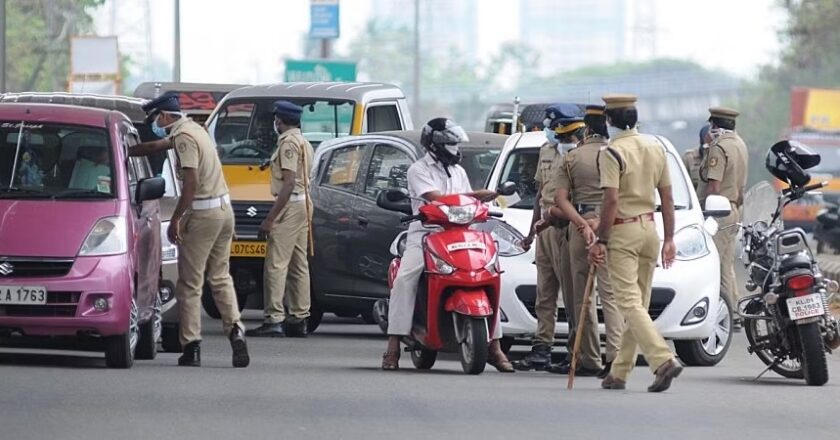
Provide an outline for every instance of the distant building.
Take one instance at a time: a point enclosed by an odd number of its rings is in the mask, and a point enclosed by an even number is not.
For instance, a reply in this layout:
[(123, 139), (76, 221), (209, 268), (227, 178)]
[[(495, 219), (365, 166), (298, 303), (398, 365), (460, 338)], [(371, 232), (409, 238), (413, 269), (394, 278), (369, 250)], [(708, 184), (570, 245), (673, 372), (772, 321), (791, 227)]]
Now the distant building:
[(626, 59), (626, 42), (629, 36), (627, 2), (623, 0), (526, 0), (520, 2), (520, 41), (540, 51), (541, 55), (540, 68), (542, 74), (551, 74), (597, 64), (610, 64)]

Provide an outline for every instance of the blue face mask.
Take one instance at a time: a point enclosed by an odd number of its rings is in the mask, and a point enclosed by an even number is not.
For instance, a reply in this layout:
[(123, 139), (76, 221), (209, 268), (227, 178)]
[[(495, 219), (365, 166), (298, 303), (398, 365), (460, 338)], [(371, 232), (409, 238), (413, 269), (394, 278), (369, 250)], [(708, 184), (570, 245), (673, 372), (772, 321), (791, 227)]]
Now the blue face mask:
[(151, 128), (154, 134), (160, 138), (164, 138), (167, 137), (167, 133), (165, 129), (164, 128), (159, 126), (156, 118), (152, 123)]
[(546, 137), (548, 141), (551, 145), (557, 145), (559, 142), (554, 131), (548, 128), (544, 128), (544, 132)]

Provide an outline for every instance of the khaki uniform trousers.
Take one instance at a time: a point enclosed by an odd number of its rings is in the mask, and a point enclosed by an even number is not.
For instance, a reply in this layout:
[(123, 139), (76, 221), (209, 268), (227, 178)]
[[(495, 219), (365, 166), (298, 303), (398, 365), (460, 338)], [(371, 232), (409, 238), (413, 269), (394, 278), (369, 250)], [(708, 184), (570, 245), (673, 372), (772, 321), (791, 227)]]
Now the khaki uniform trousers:
[(306, 204), (301, 201), (288, 203), (277, 217), (272, 227), (267, 244), (267, 253), (264, 265), (264, 317), (266, 323), (275, 324), (285, 321), (284, 298), (288, 296), (288, 314), (299, 321), (309, 317), (311, 300), (310, 293), (310, 278), (307, 253), (308, 247), (308, 226)]
[(611, 284), (618, 307), (626, 322), (618, 355), (611, 368), (612, 375), (618, 379), (626, 381), (635, 364), (638, 345), (653, 373), (664, 363), (674, 358), (665, 340), (658, 332), (648, 312), (650, 302), (652, 280), (660, 248), (660, 241), (653, 221), (643, 218), (636, 222), (612, 226), (607, 253), (607, 262)]
[(735, 269), (735, 243), (738, 233), (738, 228), (732, 227), (725, 230), (723, 228), (730, 225), (737, 224), (740, 220), (740, 214), (739, 210), (735, 204), (731, 204), (731, 212), (729, 216), (717, 220), (719, 225), (719, 231), (714, 235), (713, 240), (720, 256), (720, 289), (722, 295), (726, 295), (730, 302), (732, 313), (736, 317), (737, 303), (740, 295), (738, 290)]
[(229, 272), (229, 262), (231, 242), (234, 231), (234, 217), (230, 205), (224, 203), (221, 207), (204, 210), (191, 211), (181, 223), (181, 235), (182, 241), (179, 246), (178, 265), (179, 278), (175, 290), (175, 295), (179, 305), (180, 339), (182, 346), (201, 339), (201, 299), (205, 278), (210, 288), (215, 302), (222, 318), (224, 334), (229, 334), (235, 325), (241, 326), (236, 294), (232, 278)]
[[(570, 301), (572, 291), (571, 284), (571, 272), (568, 255), (568, 243), (566, 237), (566, 228), (561, 229), (550, 225), (537, 236), (536, 256), (535, 260), (537, 268), (537, 295), (535, 307), (537, 318), (537, 329), (534, 340), (534, 345), (546, 345), (550, 347), (553, 345), (559, 303), (558, 298), (562, 287), (564, 304)], [(572, 315), (567, 314), (572, 329)]]
[[(606, 333), (606, 362), (612, 362), (616, 358), (624, 326), (624, 319), (621, 314), (616, 303), (609, 279), (609, 272), (606, 266), (596, 268), (596, 283), (598, 295), (601, 301)], [(575, 321), (579, 322), (582, 318), (580, 312), (583, 302), (590, 264), (588, 260), (588, 251), (585, 239), (576, 227), (570, 227), (569, 232), (569, 242), (571, 258), (571, 264)], [(596, 307), (596, 302), (593, 294), (590, 307), (585, 313), (587, 314), (581, 342), (581, 365), (588, 369), (600, 368), (601, 363), (600, 348)]]

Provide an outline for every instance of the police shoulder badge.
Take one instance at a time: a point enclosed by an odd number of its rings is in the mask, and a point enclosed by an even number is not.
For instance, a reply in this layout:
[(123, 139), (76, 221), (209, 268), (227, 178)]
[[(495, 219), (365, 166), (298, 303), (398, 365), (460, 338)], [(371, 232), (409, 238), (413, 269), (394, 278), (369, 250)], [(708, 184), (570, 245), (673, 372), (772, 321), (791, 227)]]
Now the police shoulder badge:
[(284, 153), (285, 158), (290, 159), (291, 159), (294, 157), (294, 153), (291, 149), (287, 149)]
[(709, 167), (712, 168), (717, 166), (718, 162), (718, 158), (714, 157), (711, 157), (709, 160)]
[(186, 150), (186, 143), (184, 142), (180, 142), (177, 146), (178, 151), (182, 153)]

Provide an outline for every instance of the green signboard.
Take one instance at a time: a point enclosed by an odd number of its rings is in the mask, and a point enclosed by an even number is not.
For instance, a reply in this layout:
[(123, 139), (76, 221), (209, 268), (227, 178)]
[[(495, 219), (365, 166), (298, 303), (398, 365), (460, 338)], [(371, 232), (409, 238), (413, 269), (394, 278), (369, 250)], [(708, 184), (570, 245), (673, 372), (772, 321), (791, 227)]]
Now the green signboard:
[(285, 65), (285, 82), (314, 82), (325, 81), (332, 82), (336, 81), (343, 82), (351, 82), (356, 80), (356, 62), (324, 60), (286, 60)]

